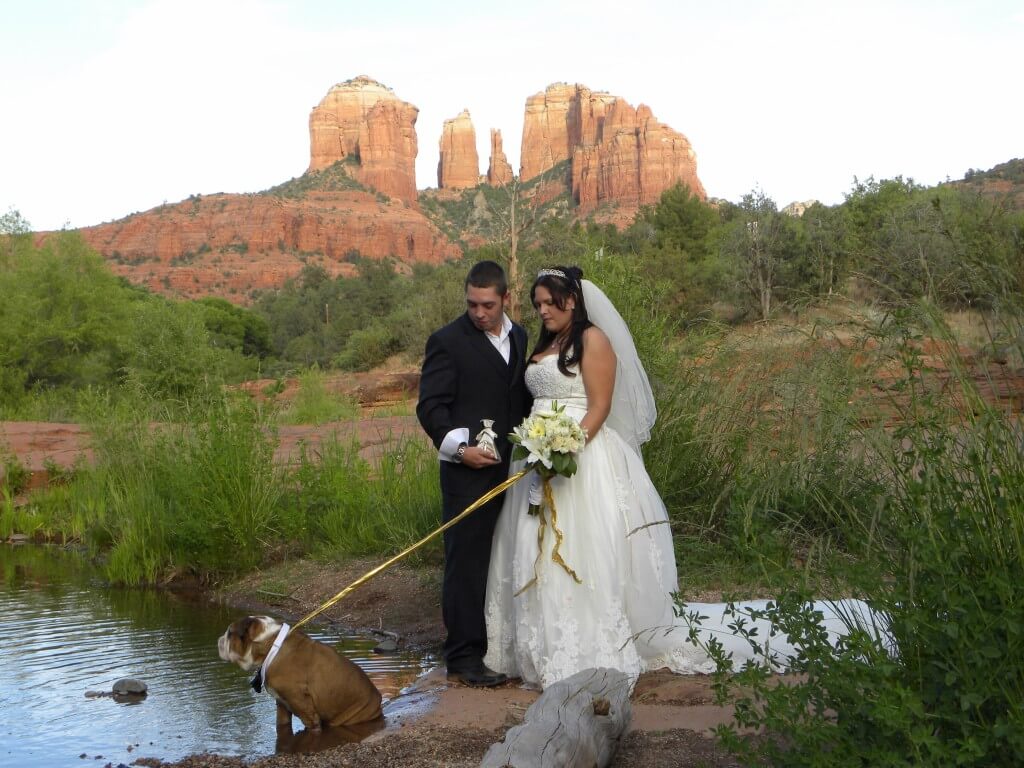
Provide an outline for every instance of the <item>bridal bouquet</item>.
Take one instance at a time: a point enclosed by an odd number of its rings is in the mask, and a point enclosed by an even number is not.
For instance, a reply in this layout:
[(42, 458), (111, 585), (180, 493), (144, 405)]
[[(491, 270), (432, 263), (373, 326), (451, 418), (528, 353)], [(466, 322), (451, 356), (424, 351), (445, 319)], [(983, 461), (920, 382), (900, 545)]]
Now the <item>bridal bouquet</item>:
[[(536, 471), (545, 482), (555, 476), (571, 477), (577, 470), (575, 455), (584, 447), (587, 438), (586, 431), (574, 420), (564, 412), (564, 408), (554, 401), (550, 410), (539, 410), (533, 413), (508, 436), (514, 447), (512, 458), (516, 460), (525, 459), (528, 466)], [(537, 514), (539, 504), (530, 503), (529, 514)]]

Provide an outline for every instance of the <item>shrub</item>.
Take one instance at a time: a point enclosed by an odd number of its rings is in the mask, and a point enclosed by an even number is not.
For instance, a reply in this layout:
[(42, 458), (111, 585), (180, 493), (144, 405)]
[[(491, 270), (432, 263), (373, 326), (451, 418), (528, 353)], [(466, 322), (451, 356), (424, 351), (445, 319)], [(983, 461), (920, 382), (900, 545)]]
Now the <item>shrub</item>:
[[(834, 564), (844, 580), (861, 592), (884, 622), (884, 633), (856, 630), (832, 648), (807, 603), (810, 594), (798, 591), (781, 597), (766, 613), (803, 650), (791, 668), (795, 678), (778, 682), (762, 667), (751, 667), (730, 678), (719, 648), (711, 647), (721, 661), (717, 682), (723, 698), (736, 691), (736, 724), (718, 731), (725, 742), (750, 765), (809, 766), (1010, 766), (1024, 763), (1024, 599), (1018, 587), (1024, 578), (1024, 434), (1018, 421), (979, 397), (948, 334), (926, 312), (903, 320), (923, 324), (929, 335), (946, 341), (944, 368), (956, 372), (959, 383), (952, 400), (940, 396), (921, 357), (913, 326), (884, 327), (904, 376), (893, 390), (898, 426), (888, 438), (872, 446), (871, 462), (885, 488), (873, 504), (856, 504), (838, 494), (830, 506), (857, 562)], [(767, 737), (754, 741), (740, 738), (735, 726), (762, 730)], [(750, 636), (753, 649), (764, 639)]]
[(382, 363), (398, 349), (398, 344), (396, 338), (387, 328), (380, 324), (374, 324), (369, 327), (353, 332), (350, 336), (344, 348), (335, 359), (335, 363), (344, 370), (359, 371), (366, 371)]
[(15, 455), (3, 456), (3, 461), (0, 465), (0, 490), (13, 496), (19, 494), (27, 488), (31, 474)]
[(316, 366), (299, 375), (299, 388), (292, 403), (278, 417), (281, 424), (317, 424), (344, 419), (353, 420), (359, 416), (359, 404), (351, 398), (338, 394), (327, 392), (324, 376)]

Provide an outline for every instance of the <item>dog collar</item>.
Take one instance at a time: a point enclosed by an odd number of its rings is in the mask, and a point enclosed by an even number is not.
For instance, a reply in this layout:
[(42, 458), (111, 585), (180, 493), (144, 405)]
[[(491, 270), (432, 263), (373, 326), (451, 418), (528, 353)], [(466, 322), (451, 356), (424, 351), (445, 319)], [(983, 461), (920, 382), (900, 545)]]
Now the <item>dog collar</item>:
[(258, 693), (262, 691), (265, 686), (266, 676), (266, 672), (269, 667), (275, 658), (282, 644), (289, 632), (290, 626), (284, 622), (268, 654), (263, 663), (257, 672), (251, 684), (254, 690)]

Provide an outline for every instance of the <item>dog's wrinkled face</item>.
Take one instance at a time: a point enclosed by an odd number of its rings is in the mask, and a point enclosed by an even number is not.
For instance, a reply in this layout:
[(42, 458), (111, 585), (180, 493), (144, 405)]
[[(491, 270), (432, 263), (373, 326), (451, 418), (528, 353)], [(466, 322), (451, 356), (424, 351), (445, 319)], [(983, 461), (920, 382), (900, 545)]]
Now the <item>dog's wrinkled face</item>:
[(244, 671), (250, 671), (262, 664), (266, 653), (255, 649), (255, 645), (275, 636), (281, 628), (281, 624), (269, 616), (250, 616), (234, 622), (218, 640), (218, 654), (223, 660), (238, 664)]

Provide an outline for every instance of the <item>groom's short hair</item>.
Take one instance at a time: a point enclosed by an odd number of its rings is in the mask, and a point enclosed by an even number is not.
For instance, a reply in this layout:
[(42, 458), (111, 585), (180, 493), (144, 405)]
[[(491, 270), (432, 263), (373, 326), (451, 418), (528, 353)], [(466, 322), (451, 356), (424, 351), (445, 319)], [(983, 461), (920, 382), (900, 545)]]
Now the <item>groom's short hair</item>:
[(471, 286), (478, 288), (494, 287), (499, 296), (506, 296), (508, 289), (506, 276), (502, 267), (494, 261), (487, 260), (476, 263), (470, 270), (465, 281), (464, 288)]

